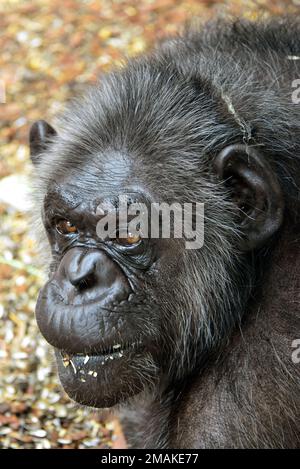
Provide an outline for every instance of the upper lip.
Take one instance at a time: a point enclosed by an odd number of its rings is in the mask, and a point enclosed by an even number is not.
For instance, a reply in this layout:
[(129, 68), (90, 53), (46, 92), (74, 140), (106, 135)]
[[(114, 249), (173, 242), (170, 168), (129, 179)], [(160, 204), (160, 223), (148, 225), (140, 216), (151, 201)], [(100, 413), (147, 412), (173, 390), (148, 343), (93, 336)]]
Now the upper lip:
[(99, 354), (111, 349), (113, 345), (120, 344), (124, 347), (128, 344), (135, 342), (137, 338), (137, 334), (133, 337), (129, 331), (134, 330), (136, 321), (136, 314), (113, 311), (109, 311), (105, 309), (106, 305), (85, 304), (77, 307), (62, 304), (58, 299), (56, 294), (50, 288), (50, 293), (47, 297), (42, 291), (38, 299), (36, 309), (36, 319), (41, 332), (49, 343), (58, 350), (65, 350), (70, 354), (82, 353)]

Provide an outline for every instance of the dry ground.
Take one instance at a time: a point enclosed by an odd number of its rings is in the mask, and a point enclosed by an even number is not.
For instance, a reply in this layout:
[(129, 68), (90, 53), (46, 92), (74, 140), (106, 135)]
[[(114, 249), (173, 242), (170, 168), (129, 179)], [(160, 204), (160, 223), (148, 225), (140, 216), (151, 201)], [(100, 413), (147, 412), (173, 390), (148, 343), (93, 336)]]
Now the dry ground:
[(30, 124), (36, 119), (44, 118), (51, 122), (67, 100), (105, 71), (123, 61), (126, 57), (140, 53), (159, 38), (178, 31), (187, 19), (195, 17), (207, 18), (226, 12), (254, 18), (261, 14), (281, 14), (299, 9), (300, 0), (241, 1), (187, 0), (141, 0), (137, 2), (126, 0), (80, 0), (0, 0), (0, 82), (6, 87), (6, 104), (0, 103), (0, 353), (0, 448), (103, 448), (120, 446), (118, 423), (109, 418), (78, 408), (67, 399), (59, 385), (50, 351), (38, 332), (34, 319), (35, 301), (43, 276), (32, 234), (31, 225), (24, 201), (24, 179), (30, 172), (27, 139)]

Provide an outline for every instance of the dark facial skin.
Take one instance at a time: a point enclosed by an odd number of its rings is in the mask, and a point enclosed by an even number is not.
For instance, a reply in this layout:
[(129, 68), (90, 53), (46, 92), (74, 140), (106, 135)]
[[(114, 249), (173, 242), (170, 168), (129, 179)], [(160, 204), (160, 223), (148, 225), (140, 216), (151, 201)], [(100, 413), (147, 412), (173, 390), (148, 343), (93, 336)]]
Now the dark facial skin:
[[(153, 321), (153, 305), (144, 305), (145, 297), (144, 292), (145, 272), (149, 273), (155, 259), (155, 246), (151, 243), (141, 239), (132, 244), (125, 239), (111, 239), (104, 242), (97, 237), (96, 224), (100, 217), (95, 214), (95, 207), (102, 201), (97, 197), (90, 203), (80, 202), (62, 183), (45, 197), (44, 208), (44, 221), (55, 261), (52, 265), (53, 274), (41, 292), (36, 306), (36, 316), (39, 327), (44, 336), (55, 349), (60, 379), (67, 393), (81, 403), (98, 407), (110, 407), (126, 397), (139, 392), (143, 387), (143, 374), (134, 372), (151, 351), (156, 356), (155, 337), (151, 337), (151, 327), (147, 327), (147, 336), (145, 333), (146, 323)], [(136, 192), (132, 197), (133, 201), (143, 200)], [(72, 220), (71, 228), (62, 220)]]
[[(33, 124), (30, 133), (31, 158), (35, 168), (35, 201), (51, 251), (49, 257), (49, 280), (40, 292), (36, 309), (38, 326), (46, 339), (54, 348), (61, 382), (70, 397), (81, 404), (102, 408), (126, 403), (131, 409), (126, 427), (129, 443), (139, 447), (159, 448), (262, 447), (298, 447), (300, 434), (299, 370), (291, 358), (293, 340), (298, 339), (300, 324), (298, 293), (300, 283), (293, 267), (299, 257), (299, 222), (300, 152), (299, 109), (290, 99), (292, 82), (299, 74), (300, 34), (298, 21), (284, 23), (215, 23), (206, 28), (163, 43), (153, 54), (131, 61), (124, 69), (107, 75), (85, 97), (69, 106), (55, 129), (43, 120)], [(199, 202), (204, 204), (204, 244), (201, 249), (187, 250), (184, 239), (129, 238), (124, 242), (116, 232), (112, 239), (102, 239), (97, 235), (96, 226), (103, 214), (96, 209), (100, 205), (118, 211), (117, 197), (128, 195), (132, 202), (181, 204)]]

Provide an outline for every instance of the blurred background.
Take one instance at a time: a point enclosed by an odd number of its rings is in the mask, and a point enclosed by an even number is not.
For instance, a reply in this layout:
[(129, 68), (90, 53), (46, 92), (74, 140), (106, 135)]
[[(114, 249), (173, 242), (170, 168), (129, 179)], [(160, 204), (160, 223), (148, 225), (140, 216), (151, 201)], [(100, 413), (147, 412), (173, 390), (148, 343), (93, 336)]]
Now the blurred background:
[(231, 14), (254, 19), (262, 15), (280, 15), (300, 9), (300, 0), (217, 1), (213, 0), (102, 0), (0, 0), (0, 448), (116, 448), (124, 445), (118, 421), (112, 417), (76, 407), (65, 395), (58, 382), (51, 352), (38, 332), (34, 317), (35, 301), (44, 276), (34, 240), (26, 198), (28, 187), (27, 179), (31, 171), (27, 141), (30, 126), (36, 119), (46, 119), (51, 123), (69, 98), (82, 91), (86, 83), (92, 83), (107, 70), (122, 63), (126, 58), (141, 53), (161, 38), (181, 30), (185, 22), (196, 17), (206, 19), (219, 15)]

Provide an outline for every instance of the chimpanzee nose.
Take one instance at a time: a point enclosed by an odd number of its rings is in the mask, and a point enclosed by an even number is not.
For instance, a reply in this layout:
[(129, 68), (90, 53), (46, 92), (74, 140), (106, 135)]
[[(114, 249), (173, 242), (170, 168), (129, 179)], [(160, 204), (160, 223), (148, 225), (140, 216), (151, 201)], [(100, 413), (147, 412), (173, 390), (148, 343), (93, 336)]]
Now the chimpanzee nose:
[(58, 349), (76, 353), (86, 352), (97, 349), (102, 339), (101, 335), (112, 333), (119, 324), (120, 319), (119, 314), (115, 315), (115, 319), (107, 319), (111, 312), (121, 305), (120, 312), (124, 310), (132, 292), (131, 286), (125, 274), (118, 264), (104, 250), (78, 247), (73, 247), (66, 252), (61, 261), (57, 270), (42, 289), (36, 308), (36, 317), (41, 331), (50, 344)]
[(131, 289), (129, 284), (122, 271), (119, 267), (109, 256), (106, 252), (96, 249), (77, 247), (72, 248), (64, 255), (57, 272), (54, 276), (56, 283), (59, 287), (61, 295), (68, 304), (78, 304), (105, 299), (105, 302), (117, 302), (126, 299), (130, 293)]
[(73, 286), (77, 287), (86, 285), (91, 283), (92, 280), (97, 267), (97, 263), (99, 262), (101, 257), (99, 252), (95, 250), (88, 251), (76, 248), (72, 250), (72, 254), (69, 259), (66, 259), (65, 268), (65, 273), (67, 278)]

